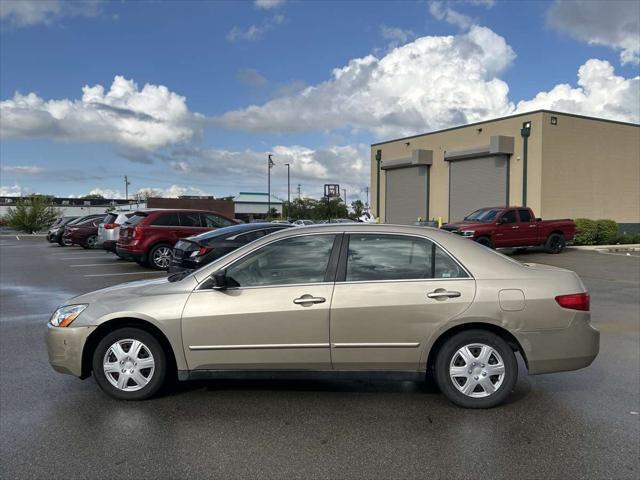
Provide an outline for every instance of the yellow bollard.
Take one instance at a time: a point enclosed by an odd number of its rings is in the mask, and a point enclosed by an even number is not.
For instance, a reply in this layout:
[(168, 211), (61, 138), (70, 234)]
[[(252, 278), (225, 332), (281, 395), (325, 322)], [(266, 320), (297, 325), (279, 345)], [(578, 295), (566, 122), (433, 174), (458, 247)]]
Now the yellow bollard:
[(438, 228), (442, 228), (443, 223), (442, 216), (439, 216), (438, 219)]

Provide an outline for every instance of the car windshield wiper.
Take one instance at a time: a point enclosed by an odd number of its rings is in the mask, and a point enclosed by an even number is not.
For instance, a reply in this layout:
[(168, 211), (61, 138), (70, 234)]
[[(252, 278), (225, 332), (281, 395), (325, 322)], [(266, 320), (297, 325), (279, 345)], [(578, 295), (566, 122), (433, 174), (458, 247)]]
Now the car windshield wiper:
[(189, 270), (184, 271), (172, 274), (167, 277), (167, 280), (172, 283), (175, 282), (180, 281), (193, 272)]

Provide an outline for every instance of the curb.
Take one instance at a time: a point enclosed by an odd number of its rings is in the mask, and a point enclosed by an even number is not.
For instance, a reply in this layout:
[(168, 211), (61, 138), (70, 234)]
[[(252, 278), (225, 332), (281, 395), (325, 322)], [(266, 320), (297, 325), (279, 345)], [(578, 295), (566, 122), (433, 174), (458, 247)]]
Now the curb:
[(578, 246), (574, 246), (566, 247), (572, 249), (594, 251), (621, 252), (636, 252), (640, 251), (640, 244), (629, 244), (625, 245), (617, 244), (615, 245), (598, 245)]

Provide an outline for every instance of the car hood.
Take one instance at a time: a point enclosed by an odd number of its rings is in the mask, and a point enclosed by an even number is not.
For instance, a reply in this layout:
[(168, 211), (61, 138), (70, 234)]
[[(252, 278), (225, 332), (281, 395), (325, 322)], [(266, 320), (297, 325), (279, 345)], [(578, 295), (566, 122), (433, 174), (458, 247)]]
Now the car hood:
[(137, 281), (124, 283), (94, 291), (71, 298), (64, 303), (65, 305), (86, 303), (91, 304), (101, 301), (125, 302), (128, 300), (139, 297), (145, 297), (172, 293), (189, 292), (193, 290), (197, 284), (196, 280), (193, 277), (189, 276), (178, 282), (169, 282), (166, 277), (155, 279)]

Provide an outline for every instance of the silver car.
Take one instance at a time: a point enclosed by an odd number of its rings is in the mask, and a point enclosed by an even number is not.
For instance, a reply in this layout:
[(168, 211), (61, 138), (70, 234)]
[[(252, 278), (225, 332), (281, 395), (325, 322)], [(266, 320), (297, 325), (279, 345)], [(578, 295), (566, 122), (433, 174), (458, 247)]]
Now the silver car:
[(459, 236), (437, 229), (365, 224), (336, 224), (285, 230), (254, 241), (189, 275), (128, 283), (71, 298), (53, 314), (48, 326), (47, 340), (50, 363), (56, 371), (85, 378), (93, 374), (99, 386), (112, 397), (128, 400), (144, 399), (154, 395), (170, 375), (182, 380), (237, 375), (345, 375), (382, 373), (415, 380), (432, 374), (443, 393), (457, 406), (485, 409), (500, 404), (514, 388), (518, 372), (516, 352), (522, 356), (530, 375), (586, 368), (599, 352), (599, 332), (590, 325), (589, 296), (576, 273), (544, 265), (522, 264)]
[(98, 242), (97, 246), (111, 252), (116, 253), (116, 246), (119, 236), (120, 226), (133, 216), (135, 212), (130, 211), (126, 212), (112, 212), (108, 213), (103, 221), (98, 227)]

